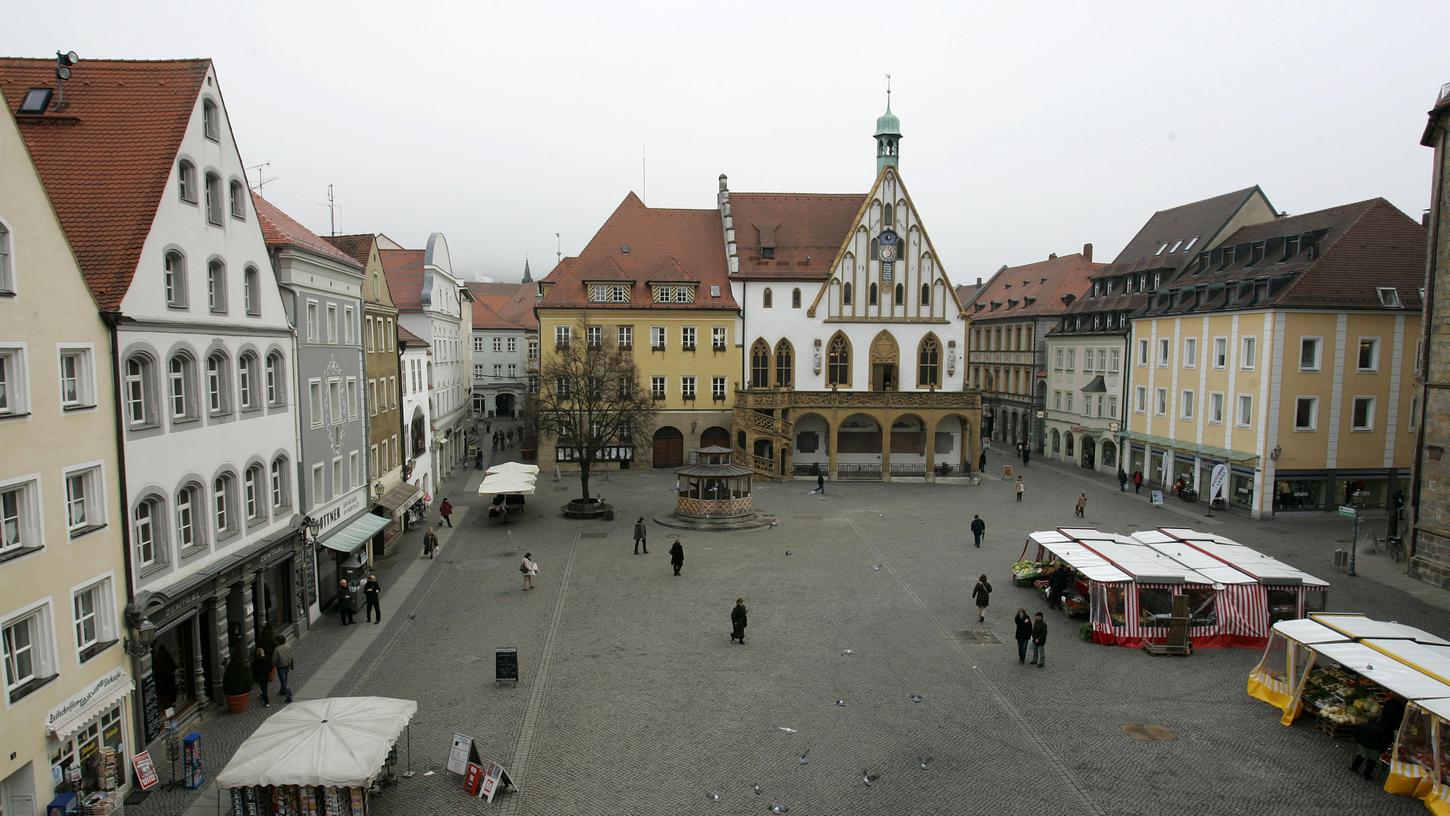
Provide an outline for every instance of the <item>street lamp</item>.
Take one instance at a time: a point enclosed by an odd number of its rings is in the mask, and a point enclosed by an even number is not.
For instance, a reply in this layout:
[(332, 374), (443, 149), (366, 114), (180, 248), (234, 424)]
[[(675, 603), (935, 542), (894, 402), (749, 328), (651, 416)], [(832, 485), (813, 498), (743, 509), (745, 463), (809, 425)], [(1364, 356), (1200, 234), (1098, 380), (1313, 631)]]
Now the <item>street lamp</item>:
[(1279, 459), (1282, 454), (1282, 449), (1280, 445), (1276, 444), (1274, 448), (1270, 452), (1270, 457), (1273, 461)]
[(149, 653), (157, 634), (155, 624), (145, 617), (143, 609), (151, 594), (143, 591), (124, 609), (124, 616), (129, 628), (135, 632), (135, 638), (128, 636), (123, 640), (123, 650), (129, 656), (138, 658)]
[(321, 527), (320, 521), (309, 516), (304, 516), (300, 524), (299, 528), (304, 534), (304, 540), (310, 535), (311, 543), (315, 544)]

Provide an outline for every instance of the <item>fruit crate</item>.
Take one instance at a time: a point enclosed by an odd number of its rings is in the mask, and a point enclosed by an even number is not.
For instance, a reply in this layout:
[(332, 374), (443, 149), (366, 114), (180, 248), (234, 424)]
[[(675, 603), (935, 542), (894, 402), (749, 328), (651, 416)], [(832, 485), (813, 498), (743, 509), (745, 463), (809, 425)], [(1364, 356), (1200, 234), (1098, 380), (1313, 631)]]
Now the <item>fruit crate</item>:
[(1322, 715), (1316, 715), (1316, 723), (1319, 730), (1324, 734), (1334, 740), (1345, 740), (1352, 739), (1356, 725), (1351, 723), (1338, 723), (1327, 718)]

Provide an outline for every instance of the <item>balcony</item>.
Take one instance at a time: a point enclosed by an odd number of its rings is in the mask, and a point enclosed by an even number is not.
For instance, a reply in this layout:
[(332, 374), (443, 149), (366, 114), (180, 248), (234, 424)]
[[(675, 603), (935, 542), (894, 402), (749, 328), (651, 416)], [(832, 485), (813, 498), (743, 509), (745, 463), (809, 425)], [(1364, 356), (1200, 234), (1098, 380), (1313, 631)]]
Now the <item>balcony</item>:
[(787, 408), (848, 408), (852, 407), (873, 408), (887, 407), (952, 409), (971, 410), (980, 408), (980, 395), (974, 391), (853, 391), (837, 390), (813, 391), (773, 388), (736, 389), (736, 408), (771, 410)]
[(782, 440), (791, 440), (793, 423), (780, 417), (761, 413), (755, 410), (739, 408), (738, 404), (734, 411), (734, 425), (739, 429), (745, 429), (774, 436)]

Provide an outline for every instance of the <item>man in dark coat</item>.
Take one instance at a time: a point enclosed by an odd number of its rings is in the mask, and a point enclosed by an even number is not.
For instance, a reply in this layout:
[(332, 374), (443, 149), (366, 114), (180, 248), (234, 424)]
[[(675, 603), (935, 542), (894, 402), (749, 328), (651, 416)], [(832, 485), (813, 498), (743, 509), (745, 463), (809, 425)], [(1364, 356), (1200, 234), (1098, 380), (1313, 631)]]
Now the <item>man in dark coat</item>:
[(985, 523), (980, 518), (978, 514), (974, 514), (974, 518), (970, 525), (974, 538), (974, 545), (978, 548), (980, 548), (984, 535), (985, 529)]
[(453, 506), (445, 496), (440, 507), (440, 514), (443, 521), (447, 526), (452, 527), (451, 518)]
[(825, 478), (823, 473), (817, 473), (817, 492), (822, 495), (825, 493)]
[(1120, 492), (1125, 492), (1128, 480), (1128, 476), (1124, 470), (1120, 468), (1118, 472), (1118, 479), (1120, 486)]
[(342, 625), (350, 625), (355, 623), (355, 599), (346, 579), (341, 579), (339, 589), (339, 599), (338, 606)]
[(671, 562), (675, 576), (679, 576), (684, 560), (684, 552), (680, 540), (676, 537), (669, 551), (671, 558)]
[(1019, 658), (1019, 663), (1025, 664), (1026, 660), (1027, 645), (1032, 636), (1032, 620), (1025, 609), (1019, 609), (1014, 618), (1015, 628), (1015, 638), (1017, 642)]
[(738, 640), (742, 646), (744, 642), (744, 632), (747, 626), (747, 609), (744, 604), (743, 598), (737, 598), (736, 604), (732, 610), (731, 615), (732, 630), (731, 639), (732, 643)]
[(648, 554), (646, 537), (647, 531), (646, 525), (643, 517), (639, 517), (634, 526), (634, 554), (639, 554), (641, 546), (643, 546), (645, 554)]
[(1024, 442), (1022, 448), (1022, 460), (1024, 467), (1029, 465), (1030, 459), (1030, 446)]
[(1047, 628), (1041, 612), (1035, 614), (1032, 626), (1032, 663), (1039, 667), (1045, 667), (1045, 644), (1047, 637)]
[(380, 584), (377, 580), (375, 574), (370, 574), (363, 588), (365, 603), (365, 619), (369, 622), (380, 623)]
[(261, 647), (257, 647), (251, 663), (251, 673), (260, 690), (264, 708), (270, 706), (269, 691), (270, 674), (273, 668), (272, 662)]
[(978, 469), (979, 473), (985, 473), (987, 466), (987, 454), (984, 447), (979, 456)]
[(1059, 564), (1049, 577), (1049, 594), (1048, 599), (1050, 608), (1061, 608), (1064, 595), (1072, 580), (1072, 573), (1065, 564)]

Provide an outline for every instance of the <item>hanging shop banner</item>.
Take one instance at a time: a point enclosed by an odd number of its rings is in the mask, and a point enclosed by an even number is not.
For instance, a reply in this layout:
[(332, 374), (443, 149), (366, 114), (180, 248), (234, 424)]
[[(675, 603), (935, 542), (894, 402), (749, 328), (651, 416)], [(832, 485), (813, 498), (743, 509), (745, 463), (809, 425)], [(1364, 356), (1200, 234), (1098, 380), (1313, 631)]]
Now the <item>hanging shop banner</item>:
[(144, 790), (148, 789), (156, 785), (159, 780), (154, 764), (149, 755), (149, 751), (145, 751), (133, 756), (133, 766), (139, 787)]
[(1220, 463), (1213, 468), (1211, 475), (1210, 502), (1221, 499), (1226, 499), (1229, 476), (1229, 469), (1226, 464)]

